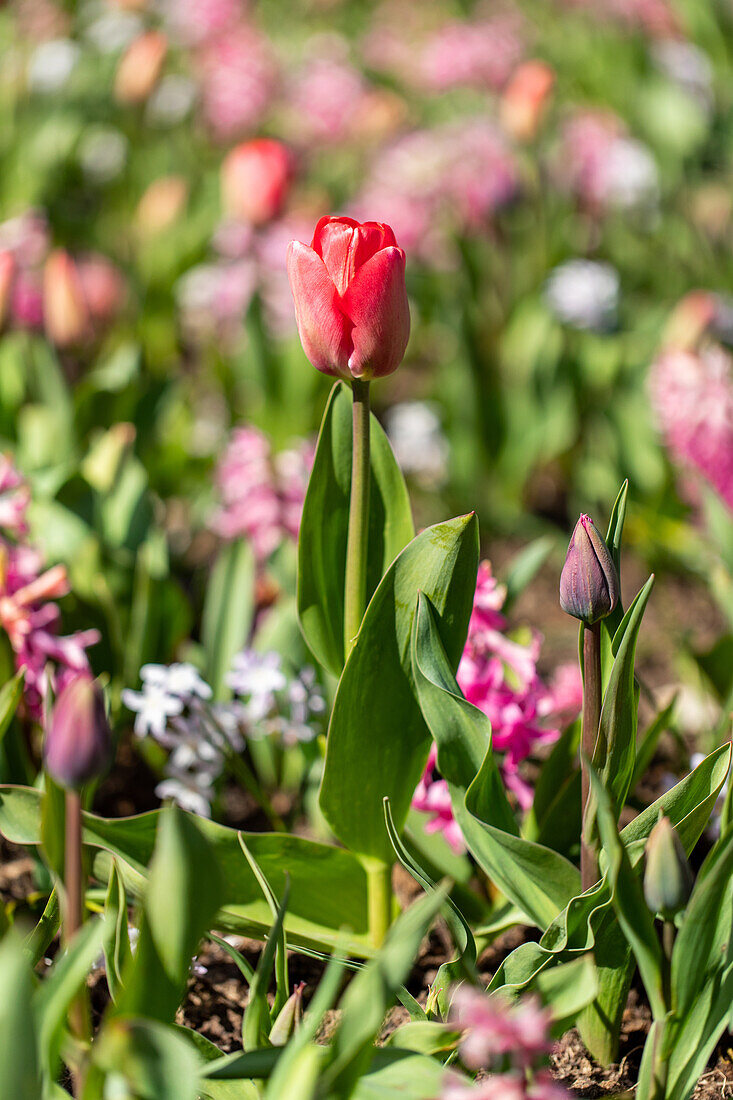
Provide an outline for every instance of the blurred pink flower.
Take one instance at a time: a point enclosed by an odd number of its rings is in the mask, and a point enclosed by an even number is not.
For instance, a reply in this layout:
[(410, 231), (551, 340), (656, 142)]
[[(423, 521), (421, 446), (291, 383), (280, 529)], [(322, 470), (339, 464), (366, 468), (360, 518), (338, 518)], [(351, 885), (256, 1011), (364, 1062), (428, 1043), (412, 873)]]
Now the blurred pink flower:
[(124, 304), (127, 294), (127, 286), (122, 272), (106, 257), (98, 253), (89, 253), (79, 258), (77, 265), (77, 271), (87, 309), (92, 323), (105, 324), (114, 319)]
[(511, 1074), (492, 1075), (475, 1084), (468, 1082), (464, 1079), (453, 1077), (445, 1085), (441, 1094), (441, 1100), (526, 1100), (525, 1080), (516, 1074)]
[(200, 75), (204, 117), (216, 138), (223, 141), (240, 136), (256, 127), (264, 116), (272, 100), (277, 79), (277, 72), (268, 42), (260, 32), (246, 23), (240, 23), (236, 28), (209, 42), (202, 49), (198, 61)]
[(524, 46), (516, 16), (510, 14), (483, 21), (447, 23), (431, 35), (420, 51), (419, 63), (422, 80), (427, 88), (440, 92), (456, 87), (470, 87), (498, 91), (506, 82), (522, 55)]
[(303, 442), (291, 450), (273, 456), (270, 442), (262, 432), (250, 427), (237, 427), (233, 432), (217, 468), (215, 479), (221, 504), (211, 520), (211, 529), (226, 540), (244, 537), (250, 540), (258, 563), (263, 564), (274, 550), (286, 539), (297, 539), (308, 477), (313, 459), (313, 445)]
[(459, 1045), (461, 1059), (467, 1067), (475, 1070), (486, 1067), (494, 1060), (508, 1055), (516, 1067), (526, 1069), (548, 1052), (551, 1046), (548, 1034), (552, 1016), (551, 1011), (542, 1007), (538, 999), (531, 996), (512, 1003), (497, 995), (489, 995), (470, 985), (462, 984), (455, 991), (451, 1006), (451, 1018), (456, 1028), (465, 1029)]
[(16, 670), (25, 669), (24, 693), (27, 709), (34, 718), (40, 718), (43, 703), (49, 684), (47, 672), (51, 671), (51, 685), (57, 693), (70, 674), (89, 667), (85, 650), (100, 639), (97, 630), (84, 631), (65, 637), (59, 636), (60, 611), (55, 601), (69, 592), (65, 567), (57, 564), (44, 572), (41, 554), (24, 541), (27, 529), (25, 512), (30, 500), (29, 490), (8, 458), (0, 460), (0, 626), (6, 633), (13, 651)]
[(676, 348), (668, 348), (662, 351), (652, 366), (649, 379), (650, 394), (655, 415), (666, 444), (675, 460), (698, 471), (717, 491), (733, 511), (733, 358), (719, 345), (707, 344), (697, 353)]
[(295, 122), (294, 138), (302, 144), (338, 143), (351, 134), (355, 121), (368, 93), (368, 86), (360, 73), (346, 60), (338, 57), (320, 56), (309, 61), (292, 83), (288, 99)]
[(188, 46), (197, 46), (226, 31), (238, 22), (246, 13), (247, 5), (241, 0), (163, 0), (162, 13), (165, 21), (173, 36), (181, 43)]
[(41, 279), (40, 275), (21, 271), (16, 274), (11, 291), (10, 312), (12, 320), (20, 328), (39, 329), (43, 327), (43, 295)]
[(406, 251), (440, 267), (450, 266), (454, 258), (453, 235), (457, 232), (476, 231), (513, 198), (518, 191), (519, 179), (516, 160), (499, 128), (488, 118), (470, 117), (457, 123), (446, 124), (430, 130), (417, 130), (399, 139), (380, 154), (362, 190), (351, 205), (354, 217), (375, 217), (391, 225)]
[(610, 208), (628, 209), (654, 205), (658, 197), (659, 182), (656, 164), (648, 148), (640, 142), (628, 136), (620, 119), (611, 112), (587, 110), (576, 113), (564, 126), (556, 164), (556, 171), (560, 184), (574, 194), (592, 212), (598, 214)]
[[(532, 804), (533, 791), (520, 774), (519, 765), (540, 746), (551, 743), (559, 737), (560, 729), (576, 717), (582, 704), (582, 687), (568, 665), (558, 669), (555, 682), (548, 688), (540, 678), (536, 668), (541, 646), (541, 636), (534, 631), (526, 644), (506, 637), (507, 622), (501, 612), (506, 593), (492, 574), (490, 563), (485, 561), (480, 564), (467, 641), (457, 674), (458, 683), (467, 700), (484, 712), (491, 721), (494, 751), (502, 755), (500, 763), (505, 783), (524, 810)], [(436, 754), (433, 746), (413, 800), (414, 808), (433, 815), (425, 831), (441, 831), (455, 852), (465, 850), (465, 843), (453, 815), (447, 783), (435, 774)]]

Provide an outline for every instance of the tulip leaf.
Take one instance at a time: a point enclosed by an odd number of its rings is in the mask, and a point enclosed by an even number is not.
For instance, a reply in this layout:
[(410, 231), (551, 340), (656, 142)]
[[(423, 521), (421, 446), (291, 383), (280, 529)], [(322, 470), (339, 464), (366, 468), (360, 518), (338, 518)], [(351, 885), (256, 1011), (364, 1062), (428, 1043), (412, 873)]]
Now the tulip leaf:
[(159, 816), (155, 847), (150, 865), (148, 881), (139, 918), (139, 935), (136, 954), (128, 957), (122, 977), (123, 988), (117, 999), (116, 1014), (130, 1017), (140, 1015), (163, 1022), (172, 1022), (183, 994), (192, 959), (200, 940), (214, 918), (224, 894), (223, 875), (213, 855), (211, 846), (197, 826), (195, 817), (171, 806), (165, 808)]
[(455, 816), (473, 856), (502, 891), (543, 930), (581, 889), (578, 870), (558, 853), (541, 845), (521, 838), (492, 750), (490, 724), (486, 716), (463, 697), (446, 654), (437, 622), (426, 598), (421, 593), (413, 634), (413, 666), (418, 697), (423, 714), (436, 742), (438, 768), (448, 784)]
[[(322, 422), (312, 471), (303, 507), (298, 550), (298, 611), (304, 636), (314, 655), (335, 676), (340, 676), (344, 663), (344, 591), (352, 458), (352, 403), (350, 387), (339, 381), (332, 389)], [(390, 564), (413, 537), (414, 530), (407, 488), (386, 436), (373, 414), (370, 420), (370, 487), (367, 577), (367, 600), (372, 595)]]
[(411, 633), (419, 590), (429, 600), (442, 625), (450, 667), (456, 669), (464, 645), (474, 596), (478, 559), (478, 525), (473, 513), (426, 529), (401, 552), (384, 576), (367, 609), (362, 625), (338, 686), (330, 723), (320, 799), (322, 811), (335, 834), (352, 852), (391, 863), (392, 851), (384, 820), (383, 798), (388, 796), (397, 832), (403, 830), (413, 793), (426, 763), (430, 736), (413, 691), (411, 668)]
[[(350, 929), (343, 950), (362, 957), (371, 953), (367, 940), (366, 873), (357, 858), (341, 848), (285, 834), (265, 833), (243, 833), (244, 840), (276, 895), (282, 896), (287, 872), (291, 886), (285, 929), (290, 943), (330, 950), (339, 939), (340, 928)], [(272, 922), (270, 910), (254, 874), (242, 856), (237, 830), (190, 815), (210, 845), (213, 857), (221, 869), (225, 880), (225, 894), (213, 926), (221, 930), (261, 938), (268, 932)], [(86, 812), (83, 816), (85, 845), (91, 850), (93, 875), (104, 883), (110, 879), (112, 859), (116, 857), (126, 889), (137, 896), (143, 892), (154, 847), (156, 830), (161, 811), (157, 810), (129, 818), (107, 819)], [(39, 817), (42, 793), (29, 787), (0, 786), (0, 832), (15, 843), (34, 846), (40, 843)]]
[(647, 993), (654, 1018), (659, 1020), (665, 1013), (662, 954), (653, 919), (646, 903), (640, 878), (633, 871), (626, 851), (620, 839), (610, 798), (595, 770), (591, 766), (590, 779), (596, 801), (600, 836), (604, 852), (608, 860), (608, 884), (611, 891), (613, 907), (624, 935), (634, 954)]
[[(534, 987), (538, 976), (546, 967), (558, 965), (578, 954), (593, 950), (599, 970), (599, 1008), (593, 1013), (587, 1008), (579, 1022), (582, 1037), (596, 1057), (610, 1060), (613, 1056), (621, 1014), (631, 976), (630, 964), (623, 959), (630, 954), (611, 907), (611, 896), (605, 878), (584, 894), (573, 899), (545, 931), (539, 943), (524, 943), (504, 960), (495, 973), (489, 988), (513, 993)], [(725, 744), (706, 757), (694, 771), (635, 818), (621, 831), (620, 836), (632, 867), (636, 867), (643, 856), (646, 840), (661, 813), (670, 819), (686, 852), (690, 853), (708, 821), (728, 772), (731, 758), (731, 745)]]
[(113, 859), (105, 902), (105, 917), (107, 929), (104, 946), (106, 976), (112, 1001), (117, 1001), (122, 989), (122, 975), (131, 957), (131, 951), (128, 928), (127, 898), (124, 884), (117, 862)]
[(213, 691), (213, 697), (218, 700), (226, 698), (231, 694), (225, 682), (233, 658), (246, 644), (253, 621), (255, 606), (255, 558), (250, 542), (239, 538), (222, 548), (213, 567), (207, 588), (202, 618), (202, 641), (206, 657), (206, 669), (207, 679)]
[(202, 1059), (193, 1045), (176, 1029), (148, 1019), (123, 1020), (114, 1019), (107, 1022), (92, 1048), (94, 1065), (100, 1070), (122, 1078), (130, 1091), (127, 1095), (133, 1095), (141, 1100), (195, 1100), (199, 1094), (198, 1079)]
[(20, 936), (12, 930), (0, 942), (0, 987), (3, 991), (0, 1006), (0, 1100), (18, 1100), (22, 1097), (36, 1097), (41, 1095), (40, 1074), (37, 1045), (37, 1032), (32, 1003), (34, 984), (32, 972)]

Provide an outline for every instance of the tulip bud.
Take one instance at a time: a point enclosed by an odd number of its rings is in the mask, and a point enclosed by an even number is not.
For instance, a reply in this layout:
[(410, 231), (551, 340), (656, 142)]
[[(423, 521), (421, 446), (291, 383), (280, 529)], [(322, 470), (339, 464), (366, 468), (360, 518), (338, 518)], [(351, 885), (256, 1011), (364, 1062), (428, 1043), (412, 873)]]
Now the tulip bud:
[(670, 920), (685, 907), (693, 888), (693, 876), (678, 834), (667, 817), (661, 817), (650, 833), (646, 847), (646, 865), (643, 883), (645, 900), (652, 913), (659, 914), (664, 920)]
[(262, 225), (276, 217), (281, 211), (285, 201), (292, 173), (292, 159), (287, 149), (281, 142), (271, 139), (259, 139), (242, 143), (234, 148), (223, 161), (221, 172), (221, 185), (223, 206), (229, 215), (254, 225)]
[(47, 334), (50, 340), (59, 347), (67, 347), (83, 340), (89, 333), (89, 316), (81, 282), (76, 265), (68, 253), (62, 250), (55, 250), (49, 256), (44, 267), (43, 282), (43, 301), (44, 321)]
[(293, 1032), (298, 1026), (302, 1018), (302, 999), (305, 982), (300, 982), (295, 988), (278, 1015), (271, 1028), (269, 1039), (273, 1046), (284, 1046)]
[(402, 361), (409, 337), (410, 321), (405, 282), (405, 253), (397, 244), (392, 229), (387, 225), (374, 222), (359, 223), (350, 218), (327, 216), (318, 221), (311, 246), (293, 240), (288, 247), (287, 265), (299, 333), (304, 350), (311, 363), (321, 372), (350, 380), (354, 378), (366, 381), (393, 373)]
[(116, 73), (114, 92), (118, 102), (128, 104), (142, 103), (148, 98), (158, 82), (162, 71), (167, 51), (167, 39), (161, 32), (149, 31), (142, 34), (131, 42), (121, 59)]
[(609, 615), (617, 604), (619, 583), (616, 569), (608, 547), (588, 515), (582, 514), (573, 532), (560, 580), (560, 605), (565, 612), (589, 626)]
[(544, 62), (537, 60), (529, 60), (520, 65), (511, 78), (502, 95), (500, 106), (500, 116), (502, 124), (507, 132), (519, 141), (530, 141), (536, 136), (555, 78), (553, 70)]
[(13, 253), (9, 251), (0, 251), (0, 330), (4, 325), (9, 312), (12, 289), (16, 266), (15, 259)]
[(44, 756), (46, 768), (53, 779), (64, 787), (77, 788), (102, 775), (112, 760), (112, 737), (106, 714), (103, 695), (98, 683), (85, 670), (74, 674), (61, 691), (55, 702), (46, 737)]

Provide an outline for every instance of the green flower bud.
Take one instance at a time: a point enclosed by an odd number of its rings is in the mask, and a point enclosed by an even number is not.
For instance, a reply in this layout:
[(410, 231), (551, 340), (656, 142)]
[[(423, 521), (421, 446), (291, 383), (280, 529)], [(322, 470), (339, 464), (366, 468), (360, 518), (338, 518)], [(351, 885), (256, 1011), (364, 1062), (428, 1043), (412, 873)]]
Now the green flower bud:
[(670, 920), (685, 907), (693, 889), (693, 876), (677, 833), (668, 818), (661, 817), (649, 835), (646, 847), (646, 866), (644, 876), (644, 896), (649, 909), (666, 920)]

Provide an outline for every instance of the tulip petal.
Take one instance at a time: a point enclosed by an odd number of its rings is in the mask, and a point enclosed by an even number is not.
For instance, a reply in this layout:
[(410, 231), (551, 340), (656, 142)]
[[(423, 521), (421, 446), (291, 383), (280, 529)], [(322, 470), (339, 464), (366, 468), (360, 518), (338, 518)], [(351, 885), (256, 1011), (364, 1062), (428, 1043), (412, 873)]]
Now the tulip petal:
[(351, 324), (342, 310), (338, 293), (323, 261), (311, 247), (294, 240), (288, 247), (287, 270), (295, 305), (296, 321), (304, 351), (314, 367), (326, 374), (349, 378), (348, 361), (352, 348), (350, 336)]
[(354, 377), (366, 379), (388, 375), (396, 369), (402, 360), (409, 339), (410, 317), (405, 285), (405, 255), (402, 249), (392, 246), (379, 251), (358, 270), (342, 298), (342, 306), (353, 325), (351, 336), (353, 350), (348, 360), (349, 370)]
[(343, 295), (357, 271), (379, 251), (396, 243), (391, 227), (375, 222), (367, 222), (360, 224), (347, 217), (327, 217), (318, 222), (313, 241), (313, 249), (320, 255), (339, 294)]

